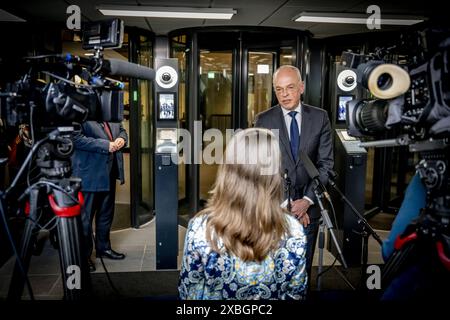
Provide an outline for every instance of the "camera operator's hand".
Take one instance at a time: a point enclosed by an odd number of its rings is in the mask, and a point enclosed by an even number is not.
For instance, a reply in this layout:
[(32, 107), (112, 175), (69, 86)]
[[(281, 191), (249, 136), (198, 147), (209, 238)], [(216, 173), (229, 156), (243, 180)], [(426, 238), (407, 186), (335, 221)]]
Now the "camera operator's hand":
[(109, 152), (112, 153), (118, 150), (118, 148), (116, 144), (116, 142), (109, 142)]
[(121, 137), (117, 138), (114, 142), (116, 147), (117, 147), (116, 151), (119, 150), (125, 146), (125, 140), (122, 138)]

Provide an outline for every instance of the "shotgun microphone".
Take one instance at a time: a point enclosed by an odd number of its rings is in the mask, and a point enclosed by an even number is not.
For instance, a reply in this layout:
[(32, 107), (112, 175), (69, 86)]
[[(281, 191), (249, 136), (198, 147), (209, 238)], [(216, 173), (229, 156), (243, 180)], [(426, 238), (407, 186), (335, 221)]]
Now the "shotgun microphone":
[(315, 183), (322, 189), (322, 192), (325, 197), (328, 201), (332, 201), (325, 187), (320, 180), (320, 175), (318, 171), (307, 154), (303, 152), (300, 152), (300, 158), (302, 161), (304, 165), (306, 171), (308, 175), (313, 181)]

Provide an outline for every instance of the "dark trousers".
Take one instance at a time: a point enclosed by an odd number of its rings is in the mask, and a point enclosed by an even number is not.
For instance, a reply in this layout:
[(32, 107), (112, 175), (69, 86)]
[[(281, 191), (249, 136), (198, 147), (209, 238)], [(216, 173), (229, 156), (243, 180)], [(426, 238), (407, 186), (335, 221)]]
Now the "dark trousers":
[(102, 192), (83, 192), (84, 200), (84, 209), (82, 213), (83, 230), (86, 241), (87, 253), (89, 258), (91, 256), (93, 249), (93, 244), (92, 235), (93, 235), (92, 224), (95, 216), (95, 241), (96, 251), (103, 251), (111, 249), (110, 238), (110, 231), (114, 214), (115, 194), (116, 180), (111, 178), (110, 191)]

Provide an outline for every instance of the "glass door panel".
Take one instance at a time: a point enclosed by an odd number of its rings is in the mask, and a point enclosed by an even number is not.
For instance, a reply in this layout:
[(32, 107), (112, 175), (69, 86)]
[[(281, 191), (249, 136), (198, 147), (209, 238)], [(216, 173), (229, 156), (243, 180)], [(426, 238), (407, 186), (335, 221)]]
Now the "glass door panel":
[[(200, 115), (203, 131), (213, 128), (220, 130), (225, 137), (226, 129), (232, 129), (232, 84), (233, 80), (232, 71), (232, 61), (233, 55), (231, 50), (227, 51), (213, 51), (201, 50), (200, 55), (199, 99)], [(202, 163), (200, 166), (200, 198), (206, 200), (208, 197), (208, 192), (212, 189), (216, 176), (218, 164), (208, 164)], [(209, 142), (203, 142), (203, 150), (205, 149)]]
[(252, 127), (257, 114), (271, 107), (272, 103), (272, 78), (274, 66), (273, 67), (274, 53), (270, 52), (249, 52), (248, 74), (247, 79), (248, 82), (247, 89), (247, 127)]

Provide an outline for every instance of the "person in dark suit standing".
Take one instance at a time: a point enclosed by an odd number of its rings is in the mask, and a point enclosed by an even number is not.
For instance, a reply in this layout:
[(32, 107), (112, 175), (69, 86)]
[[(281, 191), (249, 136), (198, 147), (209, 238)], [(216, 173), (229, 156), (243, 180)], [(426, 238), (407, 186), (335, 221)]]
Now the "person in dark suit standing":
[(124, 184), (123, 156), (121, 151), (127, 144), (128, 136), (121, 123), (88, 121), (82, 124), (82, 130), (72, 136), (75, 149), (72, 159), (73, 175), (82, 179), (82, 190), (84, 198), (84, 209), (82, 213), (83, 230), (86, 240), (89, 267), (91, 271), (95, 271), (95, 266), (90, 257), (93, 251), (92, 234), (92, 223), (95, 216), (96, 219), (95, 242), (97, 258), (101, 256), (112, 259), (124, 259), (125, 255), (115, 251), (111, 248), (110, 237), (110, 231), (114, 214), (116, 179)]
[(319, 222), (321, 215), (315, 197), (312, 183), (300, 159), (300, 152), (307, 154), (318, 169), (322, 183), (326, 184), (328, 180), (328, 172), (334, 165), (330, 122), (326, 111), (300, 102), (305, 86), (298, 68), (288, 65), (283, 65), (273, 74), (273, 85), (279, 104), (257, 115), (255, 126), (278, 130), (282, 157), (282, 171), (287, 170), (291, 185), (290, 193), (292, 200), (291, 211), (299, 220), (303, 224), (307, 238), (306, 257), (306, 265), (309, 276), (311, 269), (313, 256), (317, 237)]

